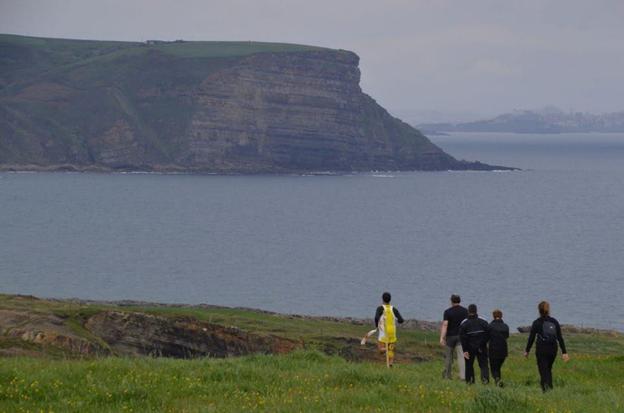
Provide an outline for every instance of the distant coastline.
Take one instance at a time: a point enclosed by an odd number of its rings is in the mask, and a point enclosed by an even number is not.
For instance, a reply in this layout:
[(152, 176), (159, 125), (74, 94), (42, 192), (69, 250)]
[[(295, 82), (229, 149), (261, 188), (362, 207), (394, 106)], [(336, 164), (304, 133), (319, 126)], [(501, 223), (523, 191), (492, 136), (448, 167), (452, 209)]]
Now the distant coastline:
[(576, 112), (564, 112), (556, 108), (546, 108), (541, 110), (521, 110), (507, 113), (488, 119), (465, 122), (423, 123), (415, 125), (419, 129), (432, 136), (449, 132), (486, 132), (532, 134), (589, 133), (624, 133), (624, 112), (617, 112), (602, 114), (595, 114)]
[(101, 173), (106, 174), (110, 173), (163, 174), (206, 175), (218, 175), (222, 176), (235, 175), (313, 175), (317, 176), (359, 174), (363, 174), (381, 172), (388, 173), (411, 172), (435, 172), (458, 171), (481, 171), (485, 172), (512, 171), (520, 171), (520, 168), (492, 165), (479, 162), (458, 161), (459, 164), (465, 164), (467, 168), (454, 168), (435, 170), (421, 170), (417, 169), (409, 170), (380, 169), (366, 170), (329, 170), (325, 171), (317, 170), (271, 168), (267, 169), (244, 169), (216, 170), (200, 168), (186, 168), (173, 165), (169, 166), (142, 168), (114, 168), (101, 165), (75, 165), (71, 164), (43, 165), (26, 164), (22, 165), (0, 165), (0, 172), (13, 172), (17, 173), (40, 172)]

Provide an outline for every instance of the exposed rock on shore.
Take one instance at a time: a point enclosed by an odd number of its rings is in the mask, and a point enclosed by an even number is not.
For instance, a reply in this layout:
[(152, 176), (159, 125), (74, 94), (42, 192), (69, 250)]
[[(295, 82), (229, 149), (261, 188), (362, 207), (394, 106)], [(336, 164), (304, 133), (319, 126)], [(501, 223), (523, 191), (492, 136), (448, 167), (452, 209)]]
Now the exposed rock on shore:
[[(14, 341), (21, 341), (28, 348), (31, 343), (33, 351), (38, 347), (80, 356), (114, 355), (123, 356), (157, 356), (181, 358), (237, 356), (256, 353), (271, 354), (285, 353), (301, 347), (301, 343), (281, 337), (270, 335), (260, 335), (242, 331), (236, 328), (217, 325), (192, 319), (169, 318), (134, 312), (106, 311), (99, 312), (89, 318), (80, 326), (73, 326), (61, 317), (50, 314), (35, 314), (25, 311), (0, 310), (0, 334)], [(2, 349), (0, 354), (10, 355), (24, 353)], [(23, 346), (15, 346), (23, 350)]]
[(90, 337), (82, 336), (68, 326), (63, 318), (53, 314), (43, 314), (26, 311), (0, 310), (0, 333), (9, 343), (0, 349), (0, 355), (11, 355), (36, 354), (38, 348), (44, 347), (66, 352), (77, 355), (110, 355), (109, 349)]
[(218, 357), (237, 356), (255, 353), (277, 354), (291, 351), (298, 347), (298, 343), (284, 338), (273, 336), (262, 336), (245, 332), (233, 327), (226, 327), (191, 319), (170, 319), (147, 314), (112, 311), (104, 311), (89, 318), (85, 324), (86, 329), (107, 343), (115, 355), (145, 355), (184, 358), (203, 356)]

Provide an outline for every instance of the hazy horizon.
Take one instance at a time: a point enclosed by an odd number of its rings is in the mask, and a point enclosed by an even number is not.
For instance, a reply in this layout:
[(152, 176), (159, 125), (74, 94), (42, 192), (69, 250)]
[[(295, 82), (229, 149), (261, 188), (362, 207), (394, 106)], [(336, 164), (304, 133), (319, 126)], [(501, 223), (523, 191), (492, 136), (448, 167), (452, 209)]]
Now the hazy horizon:
[(361, 57), (362, 89), (396, 115), (412, 112), (461, 121), (491, 116), (519, 109), (532, 109), (553, 105), (565, 110), (598, 113), (624, 111), (624, 43), (612, 40), (624, 38), (624, 2), (606, 0), (589, 3), (580, 1), (522, 2), (477, 1), (471, 3), (447, 1), (390, 1), (380, 4), (369, 0), (333, 2), (322, 1), (314, 2), (268, 0), (253, 2), (234, 0), (226, 4), (195, 0), (172, 3), (159, 0), (110, 1), (104, 2), (78, 1), (0, 0), (0, 32), (32, 36), (102, 40), (144, 41), (150, 39), (175, 40), (246, 40), (297, 43), (352, 50)]

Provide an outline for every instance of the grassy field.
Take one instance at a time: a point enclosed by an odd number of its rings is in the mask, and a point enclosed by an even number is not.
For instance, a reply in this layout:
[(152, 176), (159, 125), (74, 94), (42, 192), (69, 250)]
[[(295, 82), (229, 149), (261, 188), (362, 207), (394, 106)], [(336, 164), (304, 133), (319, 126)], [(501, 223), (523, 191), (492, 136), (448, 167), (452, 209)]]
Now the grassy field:
[[(40, 357), (0, 358), (0, 412), (212, 412), (265, 411), (269, 412), (382, 411), (463, 412), (624, 412), (624, 338), (617, 334), (567, 334), (566, 338), (572, 360), (566, 364), (559, 359), (554, 367), (555, 390), (547, 395), (542, 395), (533, 354), (527, 361), (521, 355), (527, 335), (513, 334), (510, 340), (510, 357), (503, 367), (505, 389), (481, 385), (468, 386), (458, 380), (446, 381), (441, 378), (442, 352), (437, 342), (437, 332), (406, 329), (399, 329), (398, 364), (391, 370), (385, 368), (383, 357), (376, 355), (373, 342), (367, 345), (368, 353), (363, 362), (352, 362), (341, 350), (358, 347), (357, 341), (370, 327), (339, 320), (312, 319), (240, 309), (209, 307), (122, 306), (51, 301), (4, 295), (0, 295), (0, 310), (27, 311), (34, 317), (47, 314), (59, 316), (77, 333), (88, 335), (83, 325), (85, 319), (100, 311), (112, 310), (142, 312), (172, 318), (189, 317), (260, 334), (272, 334), (304, 342), (306, 349), (283, 355), (255, 355), (236, 358), (183, 360), (141, 357), (80, 358), (57, 349), (29, 347), (40, 352)], [(0, 347), (17, 344), (4, 336), (0, 335)]]
[(624, 356), (596, 356), (576, 354), (573, 360), (565, 365), (560, 362), (555, 365), (555, 390), (545, 396), (540, 392), (534, 360), (512, 356), (503, 369), (506, 385), (503, 389), (478, 384), (471, 387), (457, 380), (445, 381), (441, 379), (442, 362), (438, 361), (403, 364), (389, 371), (382, 363), (353, 363), (337, 357), (309, 351), (280, 356), (263, 355), (219, 360), (125, 359), (74, 360), (4, 359), (0, 364), (0, 411), (7, 412), (131, 412), (207, 412), (268, 411), (272, 412), (317, 411), (519, 412), (624, 412)]
[[(161, 52), (179, 57), (199, 58), (237, 57), (266, 52), (279, 53), (296, 52), (320, 50), (329, 50), (321, 47), (294, 44), (245, 41), (193, 41), (159, 42), (149, 44), (138, 42), (84, 40), (43, 38), (4, 34), (0, 34), (0, 50), (7, 56), (0, 56), (0, 67), (7, 69), (18, 68), (31, 71), (35, 69), (48, 70), (55, 66), (67, 69), (69, 64), (86, 64), (98, 59), (102, 61), (127, 57), (154, 51)], [(21, 55), (24, 51), (28, 51), (28, 55)], [(34, 55), (38, 56), (37, 60), (32, 59)]]

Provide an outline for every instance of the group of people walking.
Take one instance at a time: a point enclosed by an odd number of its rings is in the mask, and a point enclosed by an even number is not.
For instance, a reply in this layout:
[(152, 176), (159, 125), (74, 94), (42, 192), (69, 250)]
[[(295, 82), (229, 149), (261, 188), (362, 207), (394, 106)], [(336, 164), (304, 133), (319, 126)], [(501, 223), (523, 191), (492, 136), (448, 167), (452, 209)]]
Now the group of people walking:
[(475, 382), (474, 365), (475, 359), (479, 364), (482, 383), (489, 383), (490, 369), (497, 385), (502, 385), (501, 376), (501, 368), (508, 354), (507, 340), (509, 336), (509, 327), (502, 319), (502, 310), (493, 310), (493, 321), (489, 323), (478, 315), (476, 304), (470, 304), (466, 310), (461, 304), (461, 299), (459, 295), (451, 295), (451, 307), (444, 312), (440, 336), (440, 344), (445, 347), (445, 368), (443, 372), (443, 378), (451, 379), (451, 374), (453, 359), (453, 352), (457, 352), (457, 359), (460, 377), (470, 383)]
[[(440, 343), (445, 349), (445, 363), (443, 378), (451, 379), (454, 354), (456, 355), (460, 378), (473, 385), (475, 381), (474, 363), (478, 362), (482, 384), (487, 384), (490, 380), (490, 370), (497, 386), (503, 386), (501, 369), (508, 355), (509, 326), (503, 321), (503, 312), (497, 308), (492, 314), (493, 318), (491, 322), (479, 316), (476, 304), (471, 304), (466, 308), (461, 305), (460, 295), (453, 294), (450, 298), (451, 306), (444, 311), (440, 335)], [(538, 304), (539, 317), (533, 322), (523, 356), (528, 357), (534, 342), (536, 346), (535, 352), (542, 390), (547, 391), (553, 388), (552, 379), (552, 367), (560, 347), (563, 361), (569, 360), (559, 321), (550, 316), (550, 306), (548, 302), (543, 301)], [(378, 349), (385, 354), (389, 368), (393, 365), (396, 342), (396, 323), (402, 324), (404, 320), (399, 311), (390, 304), (391, 295), (385, 291), (382, 296), (382, 305), (378, 307), (375, 316), (376, 329), (369, 332), (366, 337), (378, 332)]]

